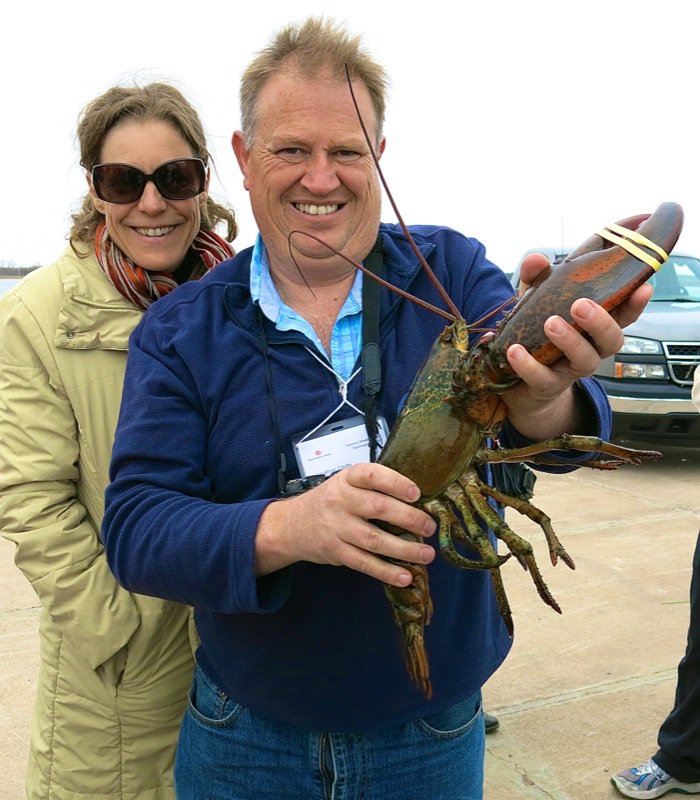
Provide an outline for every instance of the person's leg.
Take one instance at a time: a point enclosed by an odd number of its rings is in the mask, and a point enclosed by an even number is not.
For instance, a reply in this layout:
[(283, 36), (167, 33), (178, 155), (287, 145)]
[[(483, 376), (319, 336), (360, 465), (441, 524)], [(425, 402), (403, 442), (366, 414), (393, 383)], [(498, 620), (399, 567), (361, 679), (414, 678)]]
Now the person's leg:
[(658, 735), (659, 750), (653, 757), (655, 762), (675, 778), (680, 781), (693, 783), (700, 782), (700, 536), (699, 534), (694, 555), (690, 594), (690, 620), (686, 653), (678, 667), (678, 676), (674, 708), (661, 726)]
[(670, 793), (700, 794), (700, 538), (699, 534), (694, 555), (690, 593), (690, 619), (686, 652), (679, 664), (674, 708), (660, 727), (658, 735), (659, 751), (644, 763), (614, 775), (611, 779), (612, 784), (626, 797), (652, 800)]

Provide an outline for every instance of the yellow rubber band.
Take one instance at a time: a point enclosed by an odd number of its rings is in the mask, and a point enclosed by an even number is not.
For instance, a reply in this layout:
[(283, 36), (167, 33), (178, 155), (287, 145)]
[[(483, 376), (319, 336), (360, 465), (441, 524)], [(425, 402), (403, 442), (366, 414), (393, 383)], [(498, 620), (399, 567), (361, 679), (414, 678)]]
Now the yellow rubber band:
[(668, 254), (659, 246), (652, 241), (648, 239), (637, 231), (627, 229), (615, 223), (613, 223), (606, 226), (607, 229), (623, 236), (658, 253), (664, 262), (668, 259)]
[(658, 260), (625, 238), (618, 236), (605, 228), (597, 232), (602, 238), (621, 247), (634, 257), (645, 263), (656, 272), (661, 268), (663, 261)]
[[(664, 262), (668, 260), (668, 254), (659, 246), (636, 231), (628, 229), (614, 223), (599, 231), (598, 235), (608, 241), (621, 247), (634, 257), (650, 266), (655, 272), (659, 270)], [(637, 246), (634, 242), (650, 249), (657, 253), (661, 260), (657, 259)]]

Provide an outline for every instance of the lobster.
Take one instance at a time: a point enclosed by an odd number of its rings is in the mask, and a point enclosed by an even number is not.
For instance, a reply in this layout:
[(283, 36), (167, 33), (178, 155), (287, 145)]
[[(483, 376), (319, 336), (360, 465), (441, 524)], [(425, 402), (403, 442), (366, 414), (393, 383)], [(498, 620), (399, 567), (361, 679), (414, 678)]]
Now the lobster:
[[(507, 362), (506, 353), (511, 344), (520, 343), (541, 363), (551, 365), (563, 355), (543, 333), (546, 319), (556, 313), (572, 325), (570, 307), (577, 298), (589, 298), (611, 312), (659, 269), (680, 237), (684, 212), (677, 203), (662, 203), (653, 214), (637, 215), (608, 226), (584, 242), (559, 263), (542, 272), (495, 329), (470, 347), (470, 332), (484, 320), (468, 326), (426, 262), (402, 218), (382, 172), (355, 97), (347, 68), (346, 76), (355, 109), (380, 180), (410, 246), (451, 312), (446, 312), (395, 288), (309, 232), (292, 231), (288, 239), (292, 259), (292, 235), (309, 235), (388, 288), (451, 320), (439, 335), (418, 374), (377, 461), (413, 480), (422, 493), (414, 504), (437, 518), (440, 554), (458, 568), (489, 570), (498, 608), (511, 637), (514, 622), (499, 569), (512, 555), (530, 575), (541, 600), (560, 614), (561, 610), (542, 578), (531, 544), (514, 532), (488, 500), (521, 513), (541, 527), (553, 566), (561, 560), (572, 570), (576, 566), (557, 537), (549, 517), (522, 496), (510, 496), (481, 479), (476, 468), (486, 464), (526, 461), (535, 464), (558, 464), (551, 451), (573, 451), (595, 453), (593, 457), (576, 465), (602, 469), (614, 469), (625, 463), (637, 464), (662, 457), (660, 452), (628, 448), (594, 437), (568, 434), (520, 448), (504, 449), (498, 443), (498, 434), (507, 416), (502, 394), (522, 382)], [(433, 613), (426, 566), (401, 562), (414, 578), (407, 587), (383, 586), (401, 636), (408, 671), (414, 683), (429, 699), (433, 694), (423, 632)], [(415, 541), (415, 535), (385, 523), (376, 523), (394, 535)], [(488, 529), (507, 546), (509, 553), (500, 555), (488, 535)], [(479, 558), (468, 558), (457, 550), (457, 541)]]
[[(500, 614), (512, 636), (513, 620), (499, 568), (512, 554), (530, 575), (541, 599), (560, 614), (561, 609), (544, 582), (530, 543), (516, 534), (487, 500), (491, 499), (533, 520), (543, 531), (553, 566), (560, 559), (573, 570), (575, 565), (553, 530), (549, 517), (524, 498), (511, 496), (487, 484), (477, 473), (478, 465), (525, 461), (537, 464), (560, 464), (549, 454), (553, 451), (595, 452), (597, 456), (578, 465), (612, 470), (624, 463), (637, 464), (662, 457), (659, 452), (626, 448), (591, 436), (565, 435), (516, 449), (503, 449), (498, 444), (498, 434), (507, 415), (501, 394), (520, 382), (506, 359), (507, 348), (518, 341), (543, 364), (553, 364), (562, 354), (544, 335), (544, 321), (555, 312), (573, 324), (569, 310), (576, 298), (587, 297), (611, 311), (659, 269), (681, 234), (683, 211), (676, 203), (664, 203), (652, 214), (624, 219), (588, 239), (536, 282), (497, 327), (494, 337), (483, 337), (469, 349), (469, 327), (463, 319), (456, 319), (441, 332), (416, 378), (378, 460), (413, 480), (422, 492), (416, 504), (438, 519), (439, 545), (442, 556), (459, 568), (489, 570)], [(414, 580), (405, 588), (385, 584), (384, 588), (402, 637), (409, 673), (428, 698), (432, 693), (423, 631), (433, 615), (426, 566), (404, 563)], [(509, 554), (498, 555), (480, 521), (508, 546)], [(454, 546), (459, 541), (479, 556), (478, 560), (465, 557)], [(411, 534), (383, 524), (384, 529), (405, 538), (414, 538)], [(441, 459), (432, 457), (437, 448)]]

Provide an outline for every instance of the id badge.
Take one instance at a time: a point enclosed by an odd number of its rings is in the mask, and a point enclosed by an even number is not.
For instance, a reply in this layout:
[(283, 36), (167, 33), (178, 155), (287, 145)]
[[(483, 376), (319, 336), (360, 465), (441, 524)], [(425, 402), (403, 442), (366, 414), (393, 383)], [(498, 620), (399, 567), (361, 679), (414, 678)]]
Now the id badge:
[[(370, 461), (369, 441), (363, 416), (358, 415), (348, 419), (327, 424), (310, 434), (299, 434), (292, 439), (295, 456), (302, 477), (323, 474), (327, 475), (356, 463), (366, 463)], [(378, 417), (378, 442), (381, 450), (388, 437), (388, 428), (384, 418)]]

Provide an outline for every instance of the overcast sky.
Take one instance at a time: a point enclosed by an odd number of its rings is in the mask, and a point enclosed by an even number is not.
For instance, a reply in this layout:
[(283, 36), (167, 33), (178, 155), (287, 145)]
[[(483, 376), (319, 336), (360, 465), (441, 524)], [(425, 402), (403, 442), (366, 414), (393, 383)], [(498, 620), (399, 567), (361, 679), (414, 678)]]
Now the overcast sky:
[[(60, 3), (10, 3), (3, 12), (3, 45), (0, 52), (2, 190), (1, 199), (0, 261), (25, 265), (50, 262), (62, 252), (72, 213), (86, 188), (75, 145), (75, 123), (84, 104), (113, 84), (167, 80), (184, 90), (202, 114), (218, 174), (211, 193), (233, 204), (241, 225), (238, 248), (252, 244), (255, 228), (230, 145), (231, 132), (238, 127), (238, 83), (243, 67), (279, 26), (319, 13), (346, 23), (388, 69), (392, 83), (386, 126), (387, 148), (381, 164), (406, 222), (448, 224), (483, 241), (492, 260), (510, 270), (525, 249), (552, 244), (577, 245), (605, 223), (652, 210), (662, 201), (673, 200), (684, 206), (687, 221), (678, 248), (700, 254), (700, 156), (698, 149), (698, 89), (700, 45), (696, 0), (585, 0), (519, 0), (455, 3), (451, 0), (390, 3), (301, 0), (252, 2), (125, 0), (109, 3), (66, 0)], [(383, 219), (395, 219), (387, 203)], [(447, 7), (461, 8), (459, 20)]]

